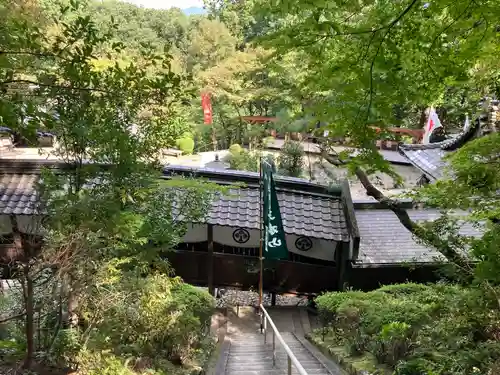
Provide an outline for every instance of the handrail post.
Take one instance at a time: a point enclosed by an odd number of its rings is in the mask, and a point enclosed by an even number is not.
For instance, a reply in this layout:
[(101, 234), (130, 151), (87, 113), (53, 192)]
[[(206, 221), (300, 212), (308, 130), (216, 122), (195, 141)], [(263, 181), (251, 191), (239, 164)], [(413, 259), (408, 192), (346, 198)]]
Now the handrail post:
[(299, 375), (308, 375), (304, 368), (297, 359), (294, 354), (286, 343), (281, 335), (277, 329), (272, 319), (267, 312), (262, 304), (259, 305), (260, 309), (264, 317), (263, 323), (264, 329), (264, 344), (266, 344), (267, 336), (266, 334), (267, 330), (267, 323), (269, 322), (273, 332), (272, 333), (273, 364), (273, 368), (276, 367), (276, 337), (286, 352), (287, 358), (288, 375), (292, 375), (292, 364), (296, 369)]
[(275, 337), (275, 333), (273, 329), (272, 345), (273, 351), (273, 367), (277, 366), (276, 365), (276, 354)]
[(264, 344), (266, 344), (267, 340), (267, 317), (264, 316), (264, 323), (263, 325), (264, 329), (263, 327), (264, 333)]

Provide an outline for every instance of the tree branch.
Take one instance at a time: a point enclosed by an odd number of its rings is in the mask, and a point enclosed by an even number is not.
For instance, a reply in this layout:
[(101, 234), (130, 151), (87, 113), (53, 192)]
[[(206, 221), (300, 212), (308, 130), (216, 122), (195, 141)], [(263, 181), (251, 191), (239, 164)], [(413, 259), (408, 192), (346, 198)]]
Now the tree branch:
[(26, 312), (23, 312), (12, 316), (10, 316), (6, 318), (0, 319), (0, 324), (3, 324), (8, 322), (12, 320), (18, 319), (24, 317), (26, 314)]
[(0, 81), (0, 86), (15, 83), (22, 83), (35, 85), (43, 87), (52, 88), (62, 89), (66, 90), (85, 91), (94, 92), (111, 93), (109, 92), (104, 90), (93, 88), (79, 87), (67, 86), (55, 85), (45, 84), (34, 81), (22, 79), (11, 79), (13, 80), (4, 81)]
[[(371, 183), (367, 174), (361, 167), (355, 167), (355, 174), (366, 191), (367, 195), (372, 197), (392, 211), (397, 217), (402, 225), (416, 237), (425, 243), (435, 248), (447, 259), (456, 265), (469, 276), (473, 273), (467, 259), (455, 249), (448, 244), (446, 239), (439, 238), (439, 236), (424, 228), (419, 224), (411, 219), (406, 209), (402, 208), (398, 200), (387, 197), (377, 188)], [(347, 163), (337, 157), (330, 155), (323, 149), (321, 156), (329, 163), (336, 166), (345, 166)]]

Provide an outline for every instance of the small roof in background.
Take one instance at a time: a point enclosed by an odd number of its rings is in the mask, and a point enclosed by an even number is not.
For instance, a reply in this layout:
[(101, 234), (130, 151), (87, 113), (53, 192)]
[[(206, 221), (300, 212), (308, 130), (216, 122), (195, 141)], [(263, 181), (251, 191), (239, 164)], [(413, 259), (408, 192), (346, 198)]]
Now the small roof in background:
[(32, 173), (15, 173), (11, 174), (2, 174), (0, 177), (0, 214), (7, 215), (15, 214), (16, 215), (34, 215), (38, 213), (37, 206), (38, 199), (35, 189), (35, 184), (38, 180), (40, 176)]
[(476, 136), (478, 129), (478, 123), (477, 121), (467, 129), (449, 139), (440, 142), (428, 144), (400, 144), (398, 148), (400, 154), (406, 158), (416, 167), (421, 170), (430, 181), (434, 181), (444, 177), (444, 172), (446, 167), (446, 163), (443, 159), (448, 152), (456, 150), (468, 141)]

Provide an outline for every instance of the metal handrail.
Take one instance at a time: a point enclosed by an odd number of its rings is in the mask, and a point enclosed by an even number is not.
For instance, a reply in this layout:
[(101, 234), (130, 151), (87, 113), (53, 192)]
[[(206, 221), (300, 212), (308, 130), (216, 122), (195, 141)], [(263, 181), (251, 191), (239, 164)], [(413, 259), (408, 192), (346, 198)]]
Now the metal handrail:
[(292, 363), (300, 375), (308, 375), (307, 373), (283, 339), (269, 315), (268, 313), (262, 304), (259, 305), (260, 309), (263, 314), (261, 314), (261, 327), (263, 327), (264, 343), (266, 343), (267, 337), (267, 320), (271, 326), (273, 334), (273, 338), (272, 342), (273, 346), (273, 366), (277, 365), (276, 364), (276, 352), (275, 337), (277, 337), (279, 341), (285, 350), (287, 355), (288, 363), (288, 370), (287, 374), (291, 375), (292, 371)]

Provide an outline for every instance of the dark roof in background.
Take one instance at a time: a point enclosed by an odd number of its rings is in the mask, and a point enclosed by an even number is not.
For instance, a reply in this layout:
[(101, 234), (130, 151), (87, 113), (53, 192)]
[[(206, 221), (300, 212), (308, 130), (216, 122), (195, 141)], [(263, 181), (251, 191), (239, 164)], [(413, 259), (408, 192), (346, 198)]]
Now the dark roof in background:
[(419, 169), (432, 181), (442, 178), (446, 166), (446, 162), (443, 159), (446, 154), (457, 149), (470, 140), (477, 134), (479, 122), (475, 121), (468, 129), (451, 138), (440, 142), (428, 144), (400, 144), (398, 147), (400, 154), (409, 160), (413, 165)]
[[(435, 263), (443, 258), (438, 251), (420, 244), (415, 241), (412, 234), (402, 225), (394, 213), (390, 210), (368, 205), (355, 202), (355, 213), (361, 237), (358, 257), (354, 260), (354, 264), (361, 267), (371, 267), (397, 265), (402, 263), (417, 264)], [(419, 222), (434, 220), (442, 216), (438, 209), (413, 209), (409, 208), (408, 212), (412, 220)], [(460, 230), (461, 234), (467, 236), (480, 236), (480, 231), (473, 227), (470, 223), (466, 223)], [(403, 203), (407, 205), (408, 201)]]
[[(285, 232), (289, 234), (302, 235), (321, 239), (339, 241), (349, 241), (349, 233), (342, 201), (342, 190), (340, 186), (330, 189), (322, 185), (312, 183), (304, 179), (281, 176), (274, 176), (276, 182), (278, 198)], [(259, 172), (254, 172), (205, 168), (195, 168), (183, 166), (166, 166), (163, 174), (167, 177), (178, 175), (201, 177), (220, 184), (242, 183), (246, 185), (237, 189), (230, 189), (230, 193), (215, 199), (207, 220), (209, 224), (226, 226), (259, 229)]]

